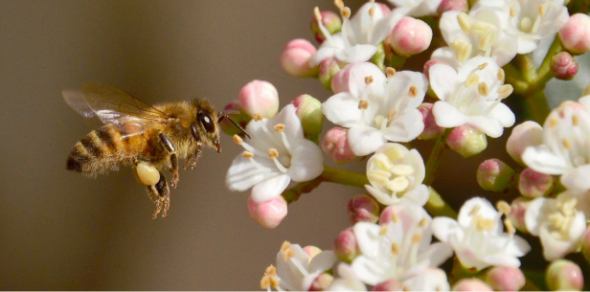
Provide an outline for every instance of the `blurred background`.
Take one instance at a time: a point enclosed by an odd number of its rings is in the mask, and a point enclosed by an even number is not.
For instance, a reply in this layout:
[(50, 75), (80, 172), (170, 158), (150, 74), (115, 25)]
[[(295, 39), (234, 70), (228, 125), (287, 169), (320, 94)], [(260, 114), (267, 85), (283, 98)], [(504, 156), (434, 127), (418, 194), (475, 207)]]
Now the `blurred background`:
[[(289, 215), (276, 230), (266, 230), (249, 218), (246, 206), (247, 193), (229, 193), (224, 184), (225, 174), (233, 159), (242, 150), (225, 135), (222, 141), (223, 151), (220, 155), (207, 148), (194, 171), (181, 170), (179, 187), (172, 191), (172, 203), (168, 218), (152, 220), (153, 205), (129, 168), (93, 180), (65, 170), (66, 157), (75, 143), (98, 124), (86, 121), (63, 102), (60, 91), (67, 88), (78, 88), (87, 81), (97, 81), (119, 87), (149, 103), (206, 97), (219, 109), (236, 97), (242, 86), (255, 78), (270, 81), (278, 89), (282, 107), (300, 94), (307, 93), (323, 101), (331, 95), (315, 80), (290, 77), (280, 68), (279, 57), (287, 41), (296, 38), (312, 39), (309, 27), (313, 6), (333, 10), (332, 1), (286, 1), (266, 0), (244, 1), (0, 1), (0, 87), (2, 103), (0, 157), (0, 290), (257, 290), (265, 268), (273, 263), (283, 240), (330, 250), (333, 240), (340, 231), (349, 226), (346, 203), (354, 195), (365, 191), (326, 184), (289, 207)], [(479, 162), (496, 154), (488, 151), (469, 159), (461, 159), (454, 153), (446, 153), (436, 185), (439, 191), (451, 200), (482, 193), (475, 182), (475, 171)], [(345, 165), (349, 169), (364, 172), (364, 164), (357, 161)], [(495, 147), (502, 153), (504, 141), (490, 139), (490, 148)], [(455, 188), (457, 180), (466, 186), (459, 194)], [(346, 1), (354, 11), (362, 2)], [(457, 167), (462, 171), (443, 171)]]

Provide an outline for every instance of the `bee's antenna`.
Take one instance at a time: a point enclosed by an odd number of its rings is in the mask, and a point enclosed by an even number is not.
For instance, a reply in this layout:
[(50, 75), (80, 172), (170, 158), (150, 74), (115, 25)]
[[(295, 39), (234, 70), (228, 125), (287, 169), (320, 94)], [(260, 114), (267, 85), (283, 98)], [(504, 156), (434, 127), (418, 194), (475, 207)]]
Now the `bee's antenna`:
[(252, 139), (251, 138), (245, 129), (243, 128), (235, 121), (228, 115), (233, 114), (237, 114), (240, 112), (234, 111), (223, 111), (219, 113), (219, 116), (218, 123), (222, 121), (225, 117), (226, 118), (242, 132), (250, 139)]

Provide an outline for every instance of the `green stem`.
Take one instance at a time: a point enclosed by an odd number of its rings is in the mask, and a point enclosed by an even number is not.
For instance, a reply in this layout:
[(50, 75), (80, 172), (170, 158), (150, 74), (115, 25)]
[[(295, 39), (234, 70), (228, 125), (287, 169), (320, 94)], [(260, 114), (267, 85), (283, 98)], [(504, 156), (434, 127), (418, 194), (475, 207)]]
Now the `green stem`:
[(529, 84), (525, 81), (523, 76), (521, 72), (513, 65), (509, 63), (502, 68), (505, 72), (505, 82), (510, 84), (512, 85), (514, 89), (514, 93), (519, 94), (520, 94), (528, 90), (529, 86)]
[(426, 173), (424, 181), (424, 185), (431, 185), (435, 178), (435, 173), (437, 168), (440, 163), (440, 159), (446, 147), (446, 140), (452, 129), (450, 128), (437, 138), (437, 139), (426, 164)]
[(536, 79), (537, 71), (536, 73), (534, 62), (531, 54), (518, 54), (516, 57), (516, 61), (524, 79), (528, 84), (530, 84)]
[(525, 98), (525, 104), (526, 108), (525, 110), (526, 114), (532, 118), (533, 120), (542, 125), (550, 112), (550, 109), (548, 104), (543, 90), (540, 90), (536, 92)]
[(551, 61), (554, 55), (562, 51), (563, 49), (559, 37), (555, 37), (555, 38), (544, 59), (536, 74), (537, 76), (533, 81), (529, 82), (530, 86), (529, 91), (531, 93), (542, 90), (544, 89), (546, 84), (550, 79), (554, 77), (554, 74), (551, 70)]
[(425, 206), (424, 207), (433, 217), (440, 216), (444, 216), (449, 217), (455, 219), (457, 218), (457, 213), (453, 210), (451, 206), (446, 203), (442, 198), (438, 192), (431, 187), (429, 187), (430, 197)]

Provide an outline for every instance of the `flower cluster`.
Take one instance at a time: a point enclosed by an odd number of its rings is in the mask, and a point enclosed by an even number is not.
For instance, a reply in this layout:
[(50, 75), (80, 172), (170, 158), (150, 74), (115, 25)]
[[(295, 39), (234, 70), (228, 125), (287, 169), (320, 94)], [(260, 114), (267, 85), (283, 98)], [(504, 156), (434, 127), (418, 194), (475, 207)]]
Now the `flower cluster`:
[[(366, 2), (355, 13), (340, 0), (335, 0), (335, 11), (313, 10), (311, 28), (318, 46), (304, 39), (295, 39), (287, 44), (279, 60), (286, 72), (297, 77), (316, 78), (330, 93), (318, 98), (303, 94), (279, 110), (278, 92), (269, 82), (254, 80), (225, 109), (240, 112), (236, 119), (249, 133), (249, 140), (226, 123), (221, 126), (245, 150), (235, 158), (227, 173), (226, 184), (233, 191), (251, 190), (248, 205), (249, 215), (263, 227), (274, 229), (286, 218), (289, 205), (322, 183), (330, 182), (356, 187), (367, 192), (353, 197), (346, 208), (352, 225), (336, 235), (332, 252), (285, 242), (277, 255), (276, 263), (265, 270), (260, 284), (263, 289), (292, 290), (520, 290), (526, 283), (552, 289), (582, 289), (581, 272), (576, 263), (562, 259), (568, 254), (583, 251), (590, 260), (590, 230), (586, 227), (590, 212), (590, 89), (577, 101), (565, 101), (554, 110), (550, 110), (543, 89), (553, 77), (564, 80), (572, 79), (579, 69), (573, 56), (590, 50), (590, 17), (579, 13), (588, 7), (573, 0), (566, 6), (563, 0), (391, 0), (387, 3)], [(473, 178), (486, 192), (471, 194), (457, 184), (454, 193), (440, 194), (432, 187), (442, 155), (449, 149), (467, 158), (486, 151), (488, 138), (500, 138), (517, 120), (526, 120), (512, 129), (505, 149), (514, 163), (494, 158), (484, 159)], [(521, 258), (531, 251), (546, 260), (546, 281), (527, 279), (521, 268)], [(366, 173), (356, 173), (324, 165), (324, 154), (339, 165), (355, 160), (365, 165)], [(426, 160), (415, 145), (416, 140), (431, 140), (432, 149)], [(429, 53), (420, 73), (407, 59)], [(450, 197), (463, 202), (457, 213), (444, 199)], [(537, 237), (544, 250), (533, 251), (527, 239)], [(336, 126), (323, 133), (324, 118)], [(452, 268), (440, 268), (452, 257)]]

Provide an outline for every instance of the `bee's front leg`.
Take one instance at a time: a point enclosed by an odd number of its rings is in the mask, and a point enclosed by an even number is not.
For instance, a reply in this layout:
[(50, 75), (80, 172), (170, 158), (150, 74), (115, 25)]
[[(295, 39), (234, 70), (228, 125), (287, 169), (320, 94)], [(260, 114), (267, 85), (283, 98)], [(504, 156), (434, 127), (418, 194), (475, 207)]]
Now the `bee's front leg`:
[(197, 147), (194, 154), (190, 154), (188, 157), (186, 162), (184, 166), (184, 169), (190, 168), (191, 169), (195, 169), (197, 165), (198, 160), (201, 155), (202, 151), (202, 147), (200, 142), (198, 142), (197, 145)]
[(151, 200), (153, 201), (156, 206), (156, 209), (152, 216), (153, 219), (156, 219), (158, 214), (162, 211), (162, 217), (166, 217), (170, 206), (170, 191), (165, 176), (159, 171), (160, 176), (160, 180), (155, 185), (147, 186), (147, 190)]
[(163, 132), (159, 134), (160, 141), (169, 155), (167, 156), (168, 160), (167, 164), (169, 169), (173, 176), (170, 186), (175, 189), (179, 180), (178, 165), (178, 157), (176, 153), (176, 149), (170, 140)]

